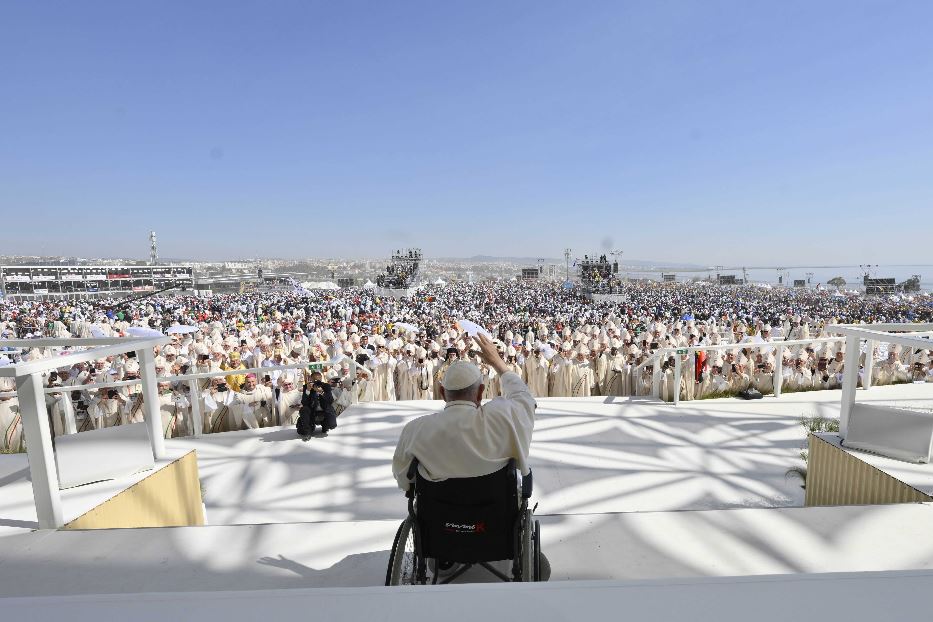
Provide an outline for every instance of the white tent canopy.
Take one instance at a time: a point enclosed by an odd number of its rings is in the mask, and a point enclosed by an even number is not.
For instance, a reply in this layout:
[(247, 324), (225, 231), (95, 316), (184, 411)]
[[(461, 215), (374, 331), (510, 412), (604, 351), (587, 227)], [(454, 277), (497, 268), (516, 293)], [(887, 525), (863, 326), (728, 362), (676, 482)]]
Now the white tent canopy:
[(332, 290), (339, 289), (339, 287), (336, 283), (329, 281), (323, 281), (321, 282), (302, 282), (300, 286), (307, 290)]

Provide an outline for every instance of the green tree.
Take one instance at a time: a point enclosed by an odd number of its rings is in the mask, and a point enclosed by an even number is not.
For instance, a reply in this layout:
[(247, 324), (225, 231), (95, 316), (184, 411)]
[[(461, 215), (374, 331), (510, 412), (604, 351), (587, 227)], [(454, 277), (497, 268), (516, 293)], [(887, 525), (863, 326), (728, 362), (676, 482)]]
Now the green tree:
[(842, 287), (846, 285), (846, 281), (842, 276), (838, 276), (829, 280), (827, 284), (836, 287)]

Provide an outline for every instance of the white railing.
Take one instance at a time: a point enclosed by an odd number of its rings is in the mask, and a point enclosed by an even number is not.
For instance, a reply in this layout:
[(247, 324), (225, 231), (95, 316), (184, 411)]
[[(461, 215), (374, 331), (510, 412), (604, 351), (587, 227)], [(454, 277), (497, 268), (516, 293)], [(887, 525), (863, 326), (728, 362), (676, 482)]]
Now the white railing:
[[(933, 348), (933, 342), (922, 338), (926, 336), (933, 336), (933, 323), (893, 323), (891, 324), (833, 325), (827, 326), (824, 332), (842, 334), (841, 336), (794, 340), (763, 342), (744, 342), (725, 344), (662, 348), (651, 358), (660, 357), (654, 362), (655, 368), (653, 390), (654, 397), (660, 398), (660, 364), (670, 356), (675, 356), (673, 403), (676, 407), (680, 400), (680, 387), (683, 371), (682, 367), (685, 356), (700, 351), (713, 351), (746, 349), (761, 350), (766, 349), (775, 351), (775, 364), (773, 374), (773, 385), (774, 397), (780, 397), (783, 378), (783, 353), (785, 348), (837, 342), (846, 342), (845, 370), (859, 368), (860, 340), (867, 340), (865, 363), (862, 384), (864, 389), (871, 389), (874, 358), (871, 354), (879, 342), (910, 344), (914, 347)], [(848, 334), (855, 330), (860, 337), (852, 340)], [(911, 336), (891, 334), (895, 332), (911, 333)]]
[[(0, 377), (14, 377), (25, 439), (36, 510), (40, 529), (57, 529), (64, 524), (58, 475), (45, 397), (46, 393), (77, 391), (99, 388), (135, 385), (142, 386), (143, 412), (154, 460), (162, 459), (165, 455), (164, 434), (161, 425), (158, 389), (158, 382), (188, 382), (194, 392), (190, 401), (200, 420), (197, 380), (203, 378), (290, 369), (304, 369), (334, 365), (348, 359), (355, 374), (357, 363), (349, 357), (321, 362), (306, 362), (280, 366), (237, 370), (225, 370), (180, 376), (158, 377), (156, 373), (154, 348), (170, 344), (171, 336), (157, 337), (96, 338), (86, 339), (24, 339), (0, 340), (0, 347), (23, 348), (85, 348), (55, 356), (20, 362), (0, 368)], [(135, 351), (140, 367), (140, 379), (50, 387), (45, 387), (42, 382), (43, 372)], [(76, 427), (71, 409), (71, 419), (65, 426), (73, 432)]]
[[(263, 374), (278, 371), (321, 369), (340, 365), (346, 360), (349, 364), (351, 377), (355, 377), (356, 369), (360, 366), (350, 357), (345, 356), (328, 361), (307, 362), (255, 368), (222, 370), (171, 376), (157, 376), (157, 383), (171, 383), (175, 385), (186, 382), (189, 388), (190, 416), (192, 421), (191, 436), (200, 436), (202, 431), (203, 416), (200, 403), (200, 390), (197, 380), (234, 375)], [(115, 388), (141, 385), (140, 379), (131, 379), (73, 385), (63, 385), (44, 388), (44, 394), (62, 393), (65, 400), (72, 401), (67, 394), (74, 391), (85, 391), (106, 388)], [(75, 411), (73, 407), (65, 410), (62, 423), (64, 434), (73, 434), (77, 432), (77, 423), (75, 417)], [(274, 415), (278, 424), (281, 424), (277, 403), (273, 399), (272, 406)], [(18, 394), (14, 392), (0, 392), (0, 397), (12, 397)]]
[(25, 347), (58, 347), (73, 345), (86, 346), (87, 350), (0, 367), (0, 377), (14, 377), (17, 388), (17, 395), (25, 438), (31, 479), (38, 520), (40, 529), (57, 529), (64, 524), (58, 475), (45, 401), (45, 388), (42, 383), (42, 372), (135, 350), (140, 366), (140, 379), (145, 403), (144, 413), (154, 459), (161, 459), (165, 453), (158, 402), (158, 395), (153, 348), (170, 343), (170, 337), (164, 337), (111, 339), (88, 339), (78, 340), (62, 339), (12, 340), (0, 341), (0, 346)]
[(846, 347), (842, 387), (842, 397), (840, 415), (840, 436), (845, 439), (848, 429), (849, 416), (855, 401), (857, 385), (859, 378), (859, 357), (862, 340), (866, 341), (866, 355), (862, 378), (863, 389), (870, 389), (873, 364), (872, 353), (878, 343), (896, 344), (919, 349), (933, 349), (933, 322), (923, 324), (877, 324), (855, 325), (831, 325), (829, 330), (845, 335)]
[[(749, 349), (762, 350), (766, 349), (775, 351), (775, 364), (773, 374), (774, 397), (780, 397), (783, 378), (783, 354), (786, 347), (803, 346), (828, 343), (843, 342), (845, 338), (839, 337), (825, 337), (812, 339), (763, 342), (751, 342), (724, 344), (663, 348), (658, 351), (662, 361), (671, 356), (675, 356), (673, 405), (678, 405), (680, 400), (680, 385), (682, 378), (684, 356), (701, 351), (716, 351)], [(660, 389), (658, 385), (654, 396), (660, 398)]]

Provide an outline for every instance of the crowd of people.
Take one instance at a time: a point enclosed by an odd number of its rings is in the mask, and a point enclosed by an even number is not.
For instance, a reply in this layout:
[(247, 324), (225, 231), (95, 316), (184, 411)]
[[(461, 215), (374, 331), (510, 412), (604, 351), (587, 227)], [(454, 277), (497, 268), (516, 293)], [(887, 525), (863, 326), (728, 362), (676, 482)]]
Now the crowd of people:
[[(815, 290), (687, 283), (632, 282), (622, 285), (614, 301), (592, 302), (557, 284), (501, 281), (426, 287), (407, 299), (382, 298), (363, 288), (295, 293), (263, 292), (207, 297), (155, 296), (139, 300), (0, 301), (0, 338), (124, 336), (135, 327), (163, 331), (173, 342), (154, 350), (164, 434), (169, 438), (193, 433), (191, 400), (198, 399), (203, 434), (295, 423), (312, 382), (305, 365), (316, 362), (338, 414), (355, 402), (436, 399), (446, 370), (455, 360), (474, 360), (482, 371), (487, 399), (501, 394), (498, 374), (481, 361), (478, 347), (463, 319), (489, 331), (509, 369), (521, 375), (535, 397), (652, 395), (654, 358), (664, 349), (731, 344), (734, 348), (659, 357), (661, 399), (696, 399), (737, 393), (751, 387), (768, 394), (773, 388), (778, 342), (829, 337), (828, 327), (834, 323), (933, 322), (933, 297), (928, 294), (877, 298)], [(81, 431), (143, 420), (143, 397), (138, 383), (140, 366), (133, 353), (59, 368), (44, 378), (53, 433), (64, 434), (72, 413)], [(844, 349), (840, 340), (783, 347), (783, 390), (831, 389), (840, 386)], [(932, 351), (895, 347), (872, 351), (874, 384), (933, 380)], [(0, 450), (19, 451), (24, 443), (13, 384), (0, 378)], [(51, 348), (10, 348), (0, 354), (0, 365), (57, 355)], [(677, 387), (674, 375), (675, 356), (681, 356), (683, 374)], [(195, 373), (210, 374), (191, 382), (177, 377)]]

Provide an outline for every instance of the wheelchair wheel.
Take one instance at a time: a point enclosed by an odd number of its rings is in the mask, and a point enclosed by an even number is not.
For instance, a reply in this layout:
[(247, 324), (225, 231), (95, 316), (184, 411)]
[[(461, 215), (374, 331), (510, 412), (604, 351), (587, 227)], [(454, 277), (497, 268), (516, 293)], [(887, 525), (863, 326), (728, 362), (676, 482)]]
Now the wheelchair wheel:
[(535, 553), (536, 549), (534, 541), (534, 523), (531, 510), (526, 510), (523, 517), (522, 524), (521, 543), (520, 556), (521, 554), (520, 565), (521, 573), (518, 581), (528, 582), (535, 581), (536, 577), (535, 573), (537, 556)]
[(416, 583), (416, 562), (414, 538), (414, 533), (412, 529), (412, 521), (409, 516), (401, 524), (396, 534), (389, 560), (388, 565), (385, 585), (412, 585)]
[(534, 522), (534, 547), (533, 551), (534, 555), (534, 561), (533, 565), (534, 569), (534, 581), (541, 581), (541, 558), (540, 535), (540, 523), (536, 519)]

